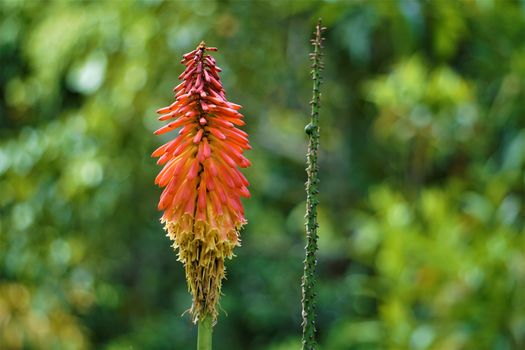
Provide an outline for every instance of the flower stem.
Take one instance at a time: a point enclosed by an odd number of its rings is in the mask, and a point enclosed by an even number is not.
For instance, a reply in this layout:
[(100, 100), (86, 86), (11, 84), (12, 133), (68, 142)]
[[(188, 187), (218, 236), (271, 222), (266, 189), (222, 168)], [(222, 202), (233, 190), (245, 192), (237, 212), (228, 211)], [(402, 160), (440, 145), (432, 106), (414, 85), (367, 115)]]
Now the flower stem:
[(305, 131), (308, 135), (309, 141), (307, 156), (307, 173), (308, 179), (306, 183), (307, 202), (306, 207), (306, 236), (307, 240), (306, 251), (306, 257), (304, 261), (304, 273), (302, 279), (302, 315), (303, 319), (302, 326), (303, 330), (302, 337), (302, 350), (312, 350), (316, 348), (316, 341), (315, 336), (316, 330), (315, 295), (315, 267), (317, 263), (316, 253), (318, 249), (317, 241), (318, 237), (317, 232), (318, 227), (317, 218), (317, 206), (319, 202), (318, 196), (319, 190), (318, 163), (317, 163), (319, 143), (319, 122), (321, 71), (323, 67), (321, 50), (323, 41), (322, 34), (324, 29), (319, 18), (312, 42), (315, 51), (310, 55), (313, 61), (312, 69), (313, 85), (313, 95), (311, 103), (311, 122), (306, 126)]
[(198, 321), (198, 333), (197, 346), (197, 350), (212, 350), (212, 317), (208, 315)]

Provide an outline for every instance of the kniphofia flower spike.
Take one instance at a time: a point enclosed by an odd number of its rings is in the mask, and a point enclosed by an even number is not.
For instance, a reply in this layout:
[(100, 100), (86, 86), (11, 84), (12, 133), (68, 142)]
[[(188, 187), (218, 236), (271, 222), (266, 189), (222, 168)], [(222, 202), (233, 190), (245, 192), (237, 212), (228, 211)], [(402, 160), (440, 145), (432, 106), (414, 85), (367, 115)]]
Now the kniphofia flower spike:
[(194, 322), (209, 314), (215, 321), (217, 314), (216, 307), (220, 294), (221, 282), (225, 275), (224, 259), (232, 257), (234, 247), (240, 245), (239, 231), (246, 221), (240, 197), (249, 197), (248, 182), (239, 169), (250, 166), (250, 162), (243, 155), (244, 151), (251, 148), (246, 133), (235, 126), (244, 126), (243, 115), (239, 113), (240, 105), (228, 102), (218, 74), (221, 70), (209, 52), (218, 50), (201, 43), (196, 49), (184, 55), (181, 63), (185, 64), (185, 70), (178, 78), (183, 81), (174, 89), (176, 101), (169, 106), (158, 110), (161, 121), (172, 120), (154, 133), (158, 135), (180, 128), (177, 137), (158, 148), (151, 156), (159, 157), (157, 164), (164, 166), (156, 178), (155, 183), (164, 188), (157, 208), (164, 211), (161, 220), (174, 247), (178, 252), (178, 258), (184, 264), (189, 289), (194, 297), (190, 311)]

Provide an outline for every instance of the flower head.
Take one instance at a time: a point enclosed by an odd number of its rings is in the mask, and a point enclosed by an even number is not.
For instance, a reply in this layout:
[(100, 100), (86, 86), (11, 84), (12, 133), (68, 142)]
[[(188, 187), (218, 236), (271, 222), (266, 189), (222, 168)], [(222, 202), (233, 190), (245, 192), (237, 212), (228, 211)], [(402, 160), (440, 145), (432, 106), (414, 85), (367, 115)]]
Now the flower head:
[(201, 43), (196, 49), (184, 55), (181, 63), (185, 64), (186, 70), (178, 77), (183, 81), (174, 89), (176, 101), (169, 106), (158, 110), (161, 121), (173, 120), (154, 133), (158, 135), (180, 128), (177, 137), (158, 148), (151, 156), (159, 157), (157, 164), (164, 166), (156, 178), (155, 183), (164, 189), (157, 207), (165, 212), (161, 218), (180, 260), (185, 266), (188, 287), (193, 296), (192, 314), (194, 322), (204, 315), (211, 315), (215, 320), (217, 313), (216, 308), (224, 275), (224, 258), (232, 258), (234, 246), (239, 245), (239, 231), (246, 222), (240, 197), (249, 197), (248, 182), (239, 169), (250, 166), (250, 162), (242, 155), (245, 150), (250, 149), (247, 134), (236, 127), (244, 125), (243, 115), (238, 112), (241, 106), (227, 101), (219, 75), (220, 69), (209, 52), (218, 50)]

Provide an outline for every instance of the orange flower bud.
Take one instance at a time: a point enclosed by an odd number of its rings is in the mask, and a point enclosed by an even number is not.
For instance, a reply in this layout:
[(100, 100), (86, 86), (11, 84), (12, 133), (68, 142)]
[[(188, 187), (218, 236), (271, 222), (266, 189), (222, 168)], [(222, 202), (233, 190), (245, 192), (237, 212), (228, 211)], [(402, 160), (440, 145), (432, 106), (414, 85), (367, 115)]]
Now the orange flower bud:
[(249, 198), (248, 182), (238, 169), (249, 166), (249, 161), (242, 155), (245, 150), (250, 149), (247, 134), (236, 127), (244, 125), (243, 115), (238, 112), (241, 106), (227, 101), (218, 73), (222, 70), (216, 66), (216, 60), (207, 53), (218, 50), (201, 43), (196, 49), (184, 55), (181, 62), (187, 67), (179, 77), (183, 81), (174, 88), (176, 102), (158, 110), (160, 121), (173, 120), (155, 132), (158, 136), (181, 127), (175, 139), (157, 148), (151, 156), (159, 158), (157, 163), (164, 166), (154, 181), (157, 185), (164, 188), (158, 204), (158, 209), (164, 211), (162, 218), (167, 234), (174, 242), (173, 246), (178, 252), (179, 259), (185, 266), (189, 288), (193, 295), (192, 315), (195, 322), (204, 315), (210, 315), (215, 319), (217, 315), (216, 308), (224, 275), (224, 259), (233, 257), (233, 248), (239, 244), (239, 231), (246, 222), (240, 197)]

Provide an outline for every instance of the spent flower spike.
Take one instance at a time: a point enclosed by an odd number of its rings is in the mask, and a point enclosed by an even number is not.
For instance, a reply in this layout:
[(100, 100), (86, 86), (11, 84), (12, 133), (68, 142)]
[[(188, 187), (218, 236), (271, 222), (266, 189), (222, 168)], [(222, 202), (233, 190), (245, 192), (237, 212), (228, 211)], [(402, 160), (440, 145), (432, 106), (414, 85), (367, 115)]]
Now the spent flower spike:
[(227, 101), (219, 75), (220, 69), (209, 52), (218, 51), (213, 47), (207, 47), (202, 41), (196, 49), (184, 55), (181, 62), (187, 67), (179, 77), (182, 82), (174, 88), (176, 102), (157, 111), (160, 115), (159, 121), (171, 121), (156, 131), (157, 136), (179, 128), (177, 137), (158, 148), (151, 156), (159, 158), (157, 164), (164, 166), (154, 181), (158, 186), (164, 188), (157, 208), (164, 212), (161, 219), (177, 253), (179, 260), (184, 264), (189, 289), (193, 296), (193, 303), (190, 310), (194, 322), (208, 316), (215, 320), (217, 316), (216, 306), (220, 295), (222, 279), (225, 275), (224, 259), (232, 257), (234, 247), (240, 245), (239, 231), (246, 222), (241, 197), (249, 197), (248, 181), (238, 169), (250, 166), (249, 160), (242, 153), (251, 148), (248, 141), (248, 135), (236, 127), (244, 125), (243, 116), (239, 111), (241, 106)]

